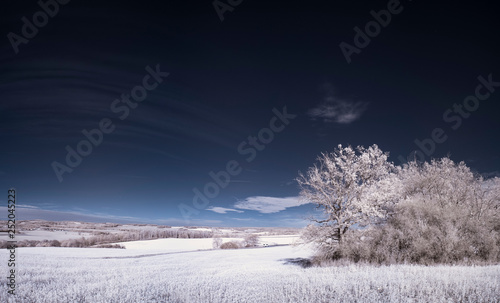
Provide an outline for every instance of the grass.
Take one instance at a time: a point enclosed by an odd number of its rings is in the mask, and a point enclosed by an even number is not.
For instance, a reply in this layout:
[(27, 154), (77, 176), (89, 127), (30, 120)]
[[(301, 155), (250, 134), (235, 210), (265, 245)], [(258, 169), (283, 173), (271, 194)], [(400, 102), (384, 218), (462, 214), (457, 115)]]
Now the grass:
[[(421, 266), (409, 265), (381, 266), (357, 265), (326, 267), (314, 267), (300, 266), (303, 262), (289, 262), (306, 258), (311, 252), (286, 246), (255, 249), (223, 250), (147, 255), (139, 251), (133, 252), (125, 250), (78, 248), (18, 248), (18, 262), (17, 293), (16, 297), (8, 296), (4, 278), (0, 287), (0, 302), (212, 302), (216, 303), (233, 302), (413, 302), (499, 302), (500, 286), (500, 266), (469, 267), (463, 266)], [(7, 250), (0, 250), (0, 258), (7, 261)], [(2, 276), (6, 276), (6, 266), (2, 266)]]

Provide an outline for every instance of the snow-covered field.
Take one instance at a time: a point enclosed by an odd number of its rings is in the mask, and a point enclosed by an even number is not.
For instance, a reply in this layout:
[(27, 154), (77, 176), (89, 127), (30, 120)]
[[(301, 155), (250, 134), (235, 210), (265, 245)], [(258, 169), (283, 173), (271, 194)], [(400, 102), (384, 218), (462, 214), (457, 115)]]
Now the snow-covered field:
[[(187, 239), (167, 238), (165, 239), (160, 239), (140, 241), (117, 242), (112, 244), (119, 244), (123, 246), (128, 250), (142, 250), (150, 252), (179, 252), (186, 251), (207, 250), (213, 248), (213, 238)], [(260, 245), (266, 244), (270, 246), (275, 245), (284, 245), (293, 244), (298, 238), (298, 236), (290, 236), (284, 235), (282, 236), (263, 236), (259, 237), (259, 241)], [(221, 238), (223, 243), (231, 241), (243, 241), (243, 238)]]
[[(165, 238), (167, 239), (161, 239), (138, 241), (134, 241), (111, 243), (114, 244), (119, 244), (123, 246), (128, 250), (138, 250), (147, 251), (148, 253), (155, 252), (181, 252), (203, 250), (213, 249), (212, 241), (214, 240), (211, 238), (189, 239)], [(228, 242), (234, 240), (239, 241), (243, 239), (238, 238), (222, 238), (223, 242)]]
[[(0, 302), (212, 302), (216, 303), (231, 302), (390, 302), (500, 302), (500, 266), (474, 267), (452, 266), (441, 266), (431, 267), (404, 265), (385, 267), (363, 266), (331, 267), (302, 267), (293, 263), (299, 263), (311, 254), (310, 249), (290, 246), (277, 246), (265, 248), (158, 253), (155, 249), (148, 248), (124, 249), (68, 248), (42, 247), (17, 249), (18, 271), (16, 296), (8, 296), (4, 278), (0, 287)], [(7, 250), (0, 250), (0, 260), (7, 260)], [(2, 266), (1, 277), (7, 277), (7, 266)]]
[[(56, 231), (38, 230), (34, 230), (32, 231), (27, 231), (22, 234), (16, 236), (16, 241), (29, 240), (56, 240), (60, 241), (64, 240), (73, 239), (84, 237), (88, 237), (92, 235), (90, 232), (84, 232), (64, 231), (60, 230)], [(0, 237), (0, 240), (8, 240), (7, 234), (3, 234), (4, 237)]]

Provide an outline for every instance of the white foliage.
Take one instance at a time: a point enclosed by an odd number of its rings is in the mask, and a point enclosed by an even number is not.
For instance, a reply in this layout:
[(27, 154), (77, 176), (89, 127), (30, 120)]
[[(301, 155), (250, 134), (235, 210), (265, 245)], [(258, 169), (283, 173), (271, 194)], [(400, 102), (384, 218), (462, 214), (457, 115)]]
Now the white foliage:
[[(336, 150), (330, 153), (322, 153), (318, 159), (319, 163), (310, 168), (305, 175), (300, 172), (297, 180), (301, 188), (301, 198), (315, 204), (324, 211), (325, 217), (318, 219), (313, 217), (312, 221), (322, 224), (321, 228), (309, 227), (309, 231), (316, 230), (311, 235), (316, 242), (341, 242), (343, 236), (348, 229), (355, 224), (366, 225), (377, 219), (384, 218), (385, 214), (384, 207), (394, 200), (395, 192), (393, 183), (398, 178), (392, 172), (394, 168), (393, 164), (387, 161), (388, 154), (384, 153), (375, 145), (365, 148), (361, 146), (357, 147), (358, 154), (351, 146), (343, 148), (340, 144)], [(313, 235), (320, 233), (319, 238)]]
[(434, 203), (441, 207), (448, 207), (452, 209), (460, 209), (469, 217), (479, 220), (486, 215), (491, 215), (492, 212), (497, 212), (500, 204), (500, 178), (485, 180), (480, 176), (474, 174), (464, 162), (456, 163), (446, 157), (441, 159), (421, 164), (414, 162), (410, 162), (399, 169), (399, 175), (402, 186), (402, 190), (399, 202), (405, 202)]

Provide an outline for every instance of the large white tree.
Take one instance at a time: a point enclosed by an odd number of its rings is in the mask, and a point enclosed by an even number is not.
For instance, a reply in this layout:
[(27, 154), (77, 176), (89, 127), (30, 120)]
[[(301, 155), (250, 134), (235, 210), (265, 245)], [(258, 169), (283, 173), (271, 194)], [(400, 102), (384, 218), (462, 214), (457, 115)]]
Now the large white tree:
[(323, 212), (320, 218), (310, 218), (317, 223), (308, 226), (303, 235), (306, 241), (315, 242), (321, 246), (334, 249), (335, 245), (341, 243), (347, 231), (354, 225), (364, 226), (386, 216), (385, 206), (399, 195), (396, 193), (398, 176), (392, 173), (394, 168), (393, 164), (388, 162), (388, 154), (383, 152), (375, 144), (367, 148), (359, 146), (354, 150), (351, 146), (343, 147), (339, 145), (332, 153), (323, 153), (318, 158), (318, 163), (308, 169), (306, 174), (299, 173), (297, 181), (301, 189), (300, 196), (307, 201), (316, 204)]

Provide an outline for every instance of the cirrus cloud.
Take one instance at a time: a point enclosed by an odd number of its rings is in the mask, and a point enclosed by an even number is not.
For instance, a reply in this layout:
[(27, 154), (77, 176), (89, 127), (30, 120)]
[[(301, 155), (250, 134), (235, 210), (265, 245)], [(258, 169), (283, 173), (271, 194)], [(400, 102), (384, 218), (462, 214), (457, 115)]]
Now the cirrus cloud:
[(276, 213), (284, 210), (288, 208), (293, 207), (299, 206), (304, 204), (308, 204), (308, 202), (300, 201), (298, 197), (277, 197), (257, 196), (253, 196), (237, 202), (235, 203), (234, 207), (239, 209), (252, 210), (257, 211), (261, 213)]
[(308, 111), (308, 115), (314, 120), (319, 119), (326, 123), (349, 124), (360, 118), (363, 113), (366, 109), (368, 104), (365, 102), (356, 102), (338, 98), (334, 96), (333, 89), (330, 84), (325, 84), (324, 87), (326, 95), (322, 103)]
[(205, 209), (207, 210), (222, 214), (227, 214), (225, 213), (232, 212), (243, 213), (243, 211), (229, 208), (219, 207), (212, 207)]

